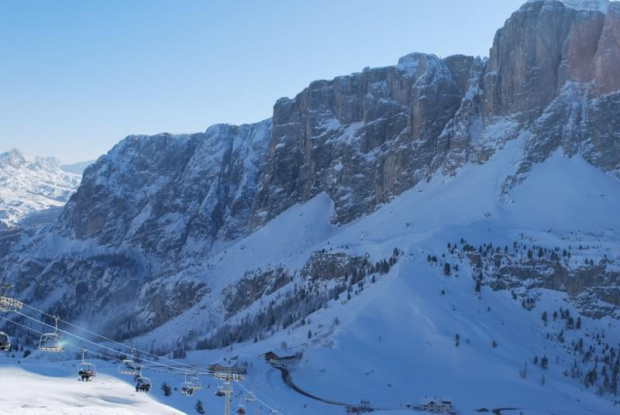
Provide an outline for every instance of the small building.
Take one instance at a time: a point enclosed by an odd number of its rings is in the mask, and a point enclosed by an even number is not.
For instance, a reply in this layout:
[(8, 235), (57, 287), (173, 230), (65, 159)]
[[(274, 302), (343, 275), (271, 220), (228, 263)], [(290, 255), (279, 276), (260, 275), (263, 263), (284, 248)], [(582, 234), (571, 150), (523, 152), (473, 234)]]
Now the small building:
[(266, 362), (270, 365), (274, 367), (289, 367), (295, 364), (301, 360), (303, 356), (303, 353), (299, 352), (293, 355), (285, 356), (279, 356), (275, 353), (272, 350), (262, 355)]
[(433, 413), (455, 414), (455, 412), (451, 400), (447, 399), (428, 398), (428, 399), (423, 400), (419, 408), (420, 410)]

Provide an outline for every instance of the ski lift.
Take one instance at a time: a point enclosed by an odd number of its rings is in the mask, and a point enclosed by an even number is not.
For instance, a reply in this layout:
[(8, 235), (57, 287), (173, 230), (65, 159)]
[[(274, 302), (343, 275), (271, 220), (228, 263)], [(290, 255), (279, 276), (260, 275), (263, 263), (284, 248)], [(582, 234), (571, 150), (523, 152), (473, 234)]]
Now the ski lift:
[(248, 392), (245, 397), (246, 402), (254, 402), (256, 401), (256, 397), (254, 393), (255, 392)]
[(151, 380), (147, 377), (143, 377), (140, 372), (136, 379), (136, 392), (143, 392), (148, 393), (150, 390), (152, 385)]
[(203, 388), (199, 377), (191, 377), (190, 380), (190, 382), (192, 382), (195, 390), (202, 390)]
[(184, 396), (192, 396), (196, 390), (195, 386), (191, 381), (187, 381), (187, 377), (183, 383), (182, 382), (181, 389), (181, 395)]
[(140, 367), (134, 361), (130, 359), (122, 360), (122, 362), (119, 366), (118, 369), (118, 373), (125, 375), (129, 375), (134, 376), (138, 374)]
[(140, 366), (136, 364), (137, 363), (133, 360), (133, 356), (135, 348), (132, 345), (131, 350), (132, 359), (126, 359), (122, 361), (118, 368), (118, 373), (126, 375), (137, 376), (140, 370)]
[(39, 350), (46, 352), (54, 352), (59, 353), (63, 351), (63, 347), (60, 336), (58, 333), (58, 324), (59, 316), (54, 316), (55, 324), (55, 328), (54, 332), (50, 333), (44, 333), (41, 337), (39, 343)]
[(236, 414), (239, 415), (244, 415), (246, 414), (246, 410), (244, 405), (239, 405), (236, 411)]
[(8, 297), (8, 293), (12, 286), (7, 284), (5, 284), (0, 287), (4, 288), (4, 293), (0, 295), (0, 312), (8, 312), (15, 311), (19, 310), (23, 308), (23, 303), (13, 298)]
[(94, 377), (96, 377), (96, 368), (94, 364), (89, 363), (85, 361), (85, 354), (87, 350), (83, 348), (82, 357), (82, 362), (78, 364), (78, 380), (85, 381), (90, 381)]
[(7, 352), (10, 351), (11, 346), (10, 337), (4, 332), (0, 332), (0, 350)]
[(225, 387), (219, 386), (218, 389), (215, 394), (218, 397), (224, 397), (226, 396), (226, 392), (224, 388)]

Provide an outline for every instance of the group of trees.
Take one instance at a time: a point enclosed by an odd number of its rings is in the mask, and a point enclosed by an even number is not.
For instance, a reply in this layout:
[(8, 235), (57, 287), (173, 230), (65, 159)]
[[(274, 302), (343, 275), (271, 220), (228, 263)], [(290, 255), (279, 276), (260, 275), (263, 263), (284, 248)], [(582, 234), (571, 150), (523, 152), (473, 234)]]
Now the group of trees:
[[(346, 292), (346, 298), (341, 301), (347, 301), (364, 290), (365, 284), (376, 282), (377, 277), (389, 273), (392, 266), (396, 264), (403, 251), (395, 248), (390, 257), (373, 262), (369, 261), (366, 257), (354, 258), (342, 269), (349, 270), (335, 279), (326, 281), (316, 276), (320, 271), (315, 264), (330, 264), (325, 266), (334, 267), (327, 257), (337, 255), (326, 251), (320, 251), (313, 254), (310, 260), (315, 261), (311, 272), (308, 272), (304, 281), (295, 283), (292, 287), (285, 287), (272, 299), (255, 313), (246, 315), (235, 322), (227, 323), (221, 326), (205, 338), (196, 343), (196, 349), (216, 349), (226, 347), (236, 343), (252, 340), (258, 342), (280, 330), (304, 326), (307, 322), (306, 318), (321, 308), (327, 308), (330, 301), (339, 300)], [(330, 275), (335, 272), (331, 268), (325, 273)]]

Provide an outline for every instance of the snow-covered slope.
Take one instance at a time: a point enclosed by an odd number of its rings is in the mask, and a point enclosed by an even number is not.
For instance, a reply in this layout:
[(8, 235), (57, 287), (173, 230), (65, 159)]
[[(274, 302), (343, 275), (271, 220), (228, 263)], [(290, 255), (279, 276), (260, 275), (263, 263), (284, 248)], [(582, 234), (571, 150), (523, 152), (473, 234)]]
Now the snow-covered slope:
[(81, 179), (80, 175), (66, 172), (61, 169), (58, 161), (52, 158), (38, 158), (29, 162), (17, 149), (0, 154), (0, 222), (12, 226), (34, 214), (41, 214), (55, 210), (54, 216), (60, 213), (58, 209), (64, 205), (77, 188)]
[[(581, 315), (580, 329), (569, 328), (566, 317), (551, 321), (554, 311), (567, 310), (576, 318), (580, 313), (571, 294), (541, 286), (535, 280), (537, 261), (523, 264), (531, 277), (510, 290), (493, 288), (485, 275), (480, 290), (476, 290), (476, 267), (464, 245), (507, 247), (506, 259), (516, 262), (536, 246), (572, 252), (566, 270), (584, 269), (584, 260), (609, 261), (610, 272), (620, 264), (620, 217), (615, 213), (620, 203), (620, 183), (586, 163), (579, 155), (571, 158), (559, 153), (533, 170), (527, 179), (508, 194), (508, 201), (502, 194), (502, 177), (516, 172), (515, 163), (523, 148), (523, 139), (508, 144), (483, 166), (467, 165), (453, 179), (440, 175), (393, 200), (390, 204), (351, 224), (337, 227), (329, 224), (334, 205), (325, 194), (293, 208), (204, 265), (212, 274), (226, 276), (213, 286), (213, 292), (186, 313), (136, 341), (144, 347), (167, 338), (178, 344), (191, 344), (197, 333), (208, 333), (228, 345), (237, 338), (243, 341), (230, 348), (192, 354), (199, 361), (250, 361), (255, 382), (293, 413), (310, 403), (323, 413), (340, 413), (341, 407), (313, 402), (283, 387), (278, 372), (261, 362), (260, 355), (272, 350), (287, 354), (304, 351), (304, 358), (291, 375), (300, 388), (325, 399), (353, 405), (368, 398), (375, 407), (393, 409), (416, 405), (426, 396), (451, 396), (461, 413), (474, 413), (477, 408), (520, 408), (525, 413), (610, 414), (615, 412), (609, 398), (599, 398), (594, 394), (603, 382), (599, 363), (597, 384), (582, 388), (583, 375), (603, 359), (607, 347), (616, 348), (620, 339), (620, 327), (613, 315), (592, 319)], [(258, 273), (283, 269), (292, 279), (221, 324), (204, 310), (227, 310), (227, 300), (221, 288), (240, 286), (249, 269)], [(340, 276), (328, 266), (321, 271), (336, 275), (317, 281), (302, 271), (313, 254), (367, 256), (372, 263), (388, 257), (397, 249), (402, 253), (386, 275), (374, 271), (352, 284), (352, 274)], [(303, 318), (298, 314), (291, 325), (264, 326), (270, 336), (261, 342), (260, 322), (253, 319), (291, 298), (302, 304), (342, 283), (347, 287), (335, 301), (332, 295), (320, 299), (318, 310)], [(300, 308), (278, 308), (276, 322), (286, 322), (290, 313), (300, 313)], [(546, 370), (532, 362), (545, 356), (551, 362)], [(304, 298), (292, 295), (297, 286), (306, 288)], [(529, 373), (523, 380), (518, 373), (527, 364)], [(581, 352), (573, 349), (580, 339), (585, 343)], [(548, 325), (540, 319), (544, 311), (550, 316)], [(607, 289), (617, 290), (618, 275)], [(599, 303), (617, 312), (617, 305)], [(231, 330), (211, 329), (226, 324)], [(570, 372), (576, 363), (580, 374)], [(589, 358), (583, 354), (591, 347)], [(445, 264), (452, 270), (446, 275)]]
[(5, 415), (73, 414), (78, 415), (121, 415), (156, 414), (167, 415), (182, 414), (182, 412), (160, 403), (143, 393), (137, 393), (131, 385), (108, 375), (99, 375), (94, 382), (77, 382), (76, 377), (72, 372), (75, 367), (67, 365), (40, 364), (32, 365), (25, 364), (26, 370), (13, 361), (8, 365), (1, 365), (4, 361), (0, 360), (0, 414)]

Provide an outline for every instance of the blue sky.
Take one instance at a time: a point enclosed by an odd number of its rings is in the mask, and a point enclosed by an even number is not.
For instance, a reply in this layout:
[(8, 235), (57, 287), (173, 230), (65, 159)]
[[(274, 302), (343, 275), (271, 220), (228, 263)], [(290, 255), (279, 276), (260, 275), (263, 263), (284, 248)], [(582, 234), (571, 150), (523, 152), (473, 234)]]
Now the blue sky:
[(276, 98), (295, 95), (314, 79), (326, 79), (358, 71), (367, 66), (394, 65), (400, 56), (416, 51), (446, 56), (458, 53), (487, 56), (495, 32), (523, 0), (116, 0), (0, 0), (0, 152), (15, 147), (30, 155), (55, 156), (65, 163), (97, 158), (128, 134), (201, 131), (216, 122), (246, 123), (268, 118)]

